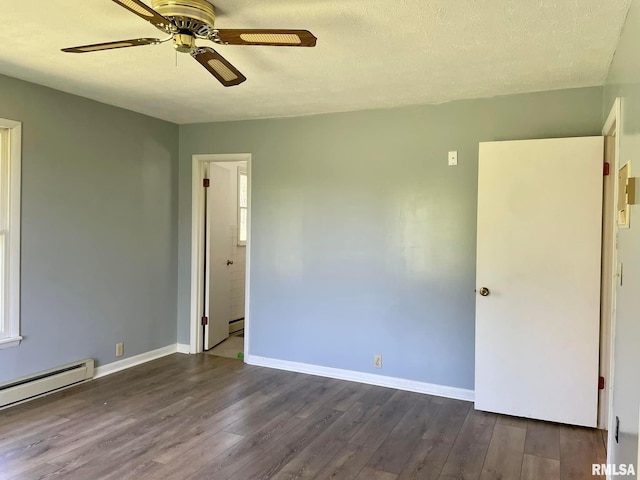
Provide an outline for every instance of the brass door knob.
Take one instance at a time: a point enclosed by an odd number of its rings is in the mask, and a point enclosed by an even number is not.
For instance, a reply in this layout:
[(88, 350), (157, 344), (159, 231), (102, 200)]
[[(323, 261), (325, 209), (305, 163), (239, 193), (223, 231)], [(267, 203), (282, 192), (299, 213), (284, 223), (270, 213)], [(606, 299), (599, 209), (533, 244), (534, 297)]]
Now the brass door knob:
[(490, 295), (490, 290), (486, 287), (482, 287), (481, 289), (480, 287), (479, 293), (480, 295), (485, 297)]

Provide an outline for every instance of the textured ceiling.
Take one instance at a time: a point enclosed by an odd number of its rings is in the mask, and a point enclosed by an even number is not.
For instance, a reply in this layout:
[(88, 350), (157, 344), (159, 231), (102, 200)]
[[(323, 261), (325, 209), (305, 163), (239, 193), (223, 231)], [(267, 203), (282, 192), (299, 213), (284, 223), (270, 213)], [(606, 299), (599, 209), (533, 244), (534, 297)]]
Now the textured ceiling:
[(224, 88), (188, 55), (174, 53), (171, 43), (78, 55), (60, 53), (62, 47), (141, 37), (162, 37), (162, 32), (109, 0), (5, 0), (0, 11), (0, 73), (178, 123), (187, 123), (301, 115), (328, 112), (442, 102), (459, 99), (603, 84), (631, 0), (321, 0), (217, 0), (218, 28), (298, 28), (311, 30), (319, 39), (317, 48), (293, 48), (222, 46), (217, 49), (249, 79), (238, 87)]

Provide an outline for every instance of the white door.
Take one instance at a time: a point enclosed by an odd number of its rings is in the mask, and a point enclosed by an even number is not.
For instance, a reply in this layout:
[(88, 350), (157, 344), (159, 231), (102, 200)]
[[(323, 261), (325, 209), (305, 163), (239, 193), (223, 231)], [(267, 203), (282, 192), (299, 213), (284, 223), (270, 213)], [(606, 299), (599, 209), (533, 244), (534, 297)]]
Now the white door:
[(209, 320), (205, 328), (205, 349), (208, 350), (229, 337), (229, 323), (231, 315), (231, 280), (228, 262), (231, 258), (232, 236), (230, 217), (230, 170), (211, 163), (209, 167), (209, 175), (210, 185), (207, 191), (207, 221), (208, 241), (206, 269), (208, 273), (208, 286), (206, 294), (206, 308)]
[(597, 418), (602, 203), (603, 137), (556, 139), (481, 143), (479, 161), (477, 266), (475, 409), (569, 424), (595, 427)]

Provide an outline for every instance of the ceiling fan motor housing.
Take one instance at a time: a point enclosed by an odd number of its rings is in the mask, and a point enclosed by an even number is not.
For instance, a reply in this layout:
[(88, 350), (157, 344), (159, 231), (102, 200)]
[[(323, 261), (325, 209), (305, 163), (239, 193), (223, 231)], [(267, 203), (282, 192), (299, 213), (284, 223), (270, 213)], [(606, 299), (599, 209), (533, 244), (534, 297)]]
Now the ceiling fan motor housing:
[[(152, 0), (152, 5), (153, 9), (166, 18), (172, 21), (176, 26), (179, 34), (185, 36), (189, 35), (200, 38), (208, 38), (214, 29), (215, 17), (215, 10), (213, 5), (205, 0)], [(179, 48), (178, 44), (187, 38), (182, 39), (174, 39), (174, 46), (181, 51), (190, 51)]]

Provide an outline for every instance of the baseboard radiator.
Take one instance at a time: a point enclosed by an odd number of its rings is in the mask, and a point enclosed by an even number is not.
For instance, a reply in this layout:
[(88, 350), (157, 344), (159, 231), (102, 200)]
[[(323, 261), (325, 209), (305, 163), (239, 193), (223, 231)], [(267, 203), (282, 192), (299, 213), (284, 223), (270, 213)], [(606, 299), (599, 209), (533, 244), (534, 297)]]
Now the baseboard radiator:
[(88, 359), (83, 361), (67, 365), (16, 380), (0, 384), (0, 408), (2, 408), (40, 396), (93, 378), (94, 374), (94, 359)]
[(229, 335), (233, 334), (238, 333), (244, 330), (245, 318), (244, 320), (244, 317), (239, 319), (235, 320), (229, 322)]

